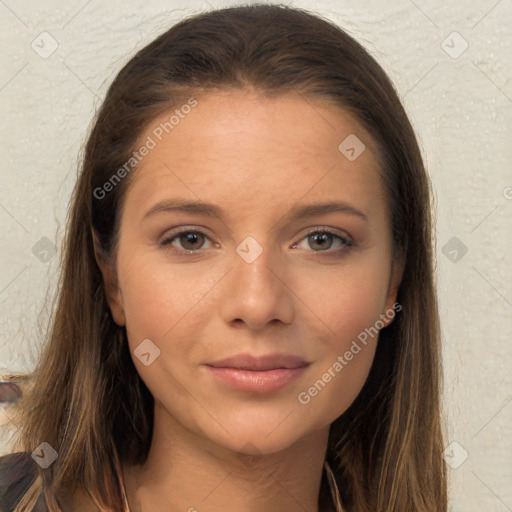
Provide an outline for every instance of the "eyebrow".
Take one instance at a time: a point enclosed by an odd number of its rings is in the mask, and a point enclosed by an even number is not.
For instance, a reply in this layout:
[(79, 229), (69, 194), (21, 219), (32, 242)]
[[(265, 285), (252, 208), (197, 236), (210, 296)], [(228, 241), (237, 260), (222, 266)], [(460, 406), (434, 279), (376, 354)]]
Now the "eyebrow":
[[(143, 218), (144, 219), (155, 214), (165, 212), (170, 213), (177, 212), (206, 215), (223, 220), (224, 215), (223, 210), (214, 204), (177, 198), (164, 200), (157, 203), (147, 211)], [(286, 214), (286, 218), (296, 220), (301, 220), (310, 217), (335, 212), (337, 212), (363, 219), (364, 221), (368, 221), (368, 217), (364, 212), (345, 202), (327, 202), (323, 203), (302, 205), (296, 205)]]

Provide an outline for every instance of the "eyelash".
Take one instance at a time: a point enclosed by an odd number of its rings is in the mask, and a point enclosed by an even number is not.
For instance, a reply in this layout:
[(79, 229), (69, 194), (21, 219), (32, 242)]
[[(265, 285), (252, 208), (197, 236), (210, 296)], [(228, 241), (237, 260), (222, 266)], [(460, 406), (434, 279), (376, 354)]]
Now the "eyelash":
[[(342, 256), (349, 250), (354, 247), (352, 240), (346, 236), (342, 236), (327, 228), (315, 228), (307, 233), (300, 241), (302, 241), (315, 234), (328, 234), (342, 241), (343, 247), (336, 250), (326, 249), (328, 250), (310, 251), (316, 253), (325, 253), (336, 256)], [(175, 233), (172, 233), (161, 240), (158, 244), (162, 247), (165, 247), (171, 244), (174, 240), (178, 239), (183, 235), (192, 233), (201, 235), (209, 240), (209, 237), (201, 231), (196, 229), (185, 229)], [(200, 253), (202, 249), (194, 250), (183, 250), (172, 248), (173, 252), (180, 254), (187, 254)], [(294, 248), (299, 244), (293, 243)]]

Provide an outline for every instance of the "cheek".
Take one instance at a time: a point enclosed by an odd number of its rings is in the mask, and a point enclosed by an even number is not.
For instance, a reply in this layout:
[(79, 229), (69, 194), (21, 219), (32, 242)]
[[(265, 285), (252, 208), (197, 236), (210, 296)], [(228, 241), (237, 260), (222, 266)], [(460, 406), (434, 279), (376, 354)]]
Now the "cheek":
[(299, 402), (312, 416), (325, 421), (333, 421), (346, 411), (360, 392), (368, 376), (375, 354), (378, 338), (378, 330), (383, 326), (379, 320), (384, 312), (387, 284), (388, 270), (385, 265), (377, 263), (360, 269), (354, 267), (347, 271), (339, 271), (333, 278), (325, 282), (323, 294), (315, 294), (315, 299), (311, 301), (311, 308), (322, 320), (321, 331), (316, 332), (316, 339), (321, 342), (320, 357), (312, 368), (297, 397)]
[[(133, 362), (140, 376), (158, 402), (166, 403), (168, 410), (179, 417), (188, 415), (182, 412), (190, 410), (190, 396), (187, 390), (188, 386), (183, 387), (187, 377), (183, 376), (196, 359), (194, 352), (196, 344), (192, 341), (200, 339), (203, 326), (209, 316), (205, 314), (204, 305), (210, 291), (215, 282), (203, 276), (190, 266), (163, 263), (150, 258), (147, 253), (138, 255), (134, 250), (128, 257), (119, 258), (119, 278), (123, 293), (123, 306), (125, 311), (127, 336)], [(150, 364), (147, 365), (136, 355), (150, 351)], [(153, 352), (159, 355), (153, 359)], [(139, 347), (149, 347), (143, 351)], [(144, 341), (150, 339), (152, 344)]]
[(302, 410), (302, 414), (306, 414), (313, 419), (318, 428), (333, 422), (338, 418), (350, 407), (365, 384), (374, 358), (376, 345), (374, 343), (365, 345), (359, 342), (350, 343), (341, 350), (334, 351), (331, 355), (318, 364), (297, 394), (298, 407)]
[(122, 284), (123, 298), (123, 306), (125, 311), (127, 331), (131, 332), (134, 339), (152, 338), (161, 342), (171, 335), (173, 331), (182, 333), (188, 323), (186, 319), (197, 314), (196, 309), (201, 307), (201, 302), (215, 284), (215, 279), (210, 279), (191, 266), (171, 264), (162, 264), (161, 258), (157, 263), (145, 255), (130, 254), (130, 260), (121, 271), (122, 266), (120, 262), (120, 280)]
[[(294, 287), (298, 295), (304, 302), (311, 313), (322, 322), (315, 322), (319, 324), (319, 338), (324, 340), (329, 352), (333, 350), (345, 351), (350, 347), (351, 341), (357, 339), (358, 335), (366, 329), (374, 325), (384, 311), (390, 270), (385, 257), (372, 254), (368, 254), (348, 260), (346, 264), (342, 263), (336, 268), (332, 268), (327, 272), (304, 273), (296, 278)], [(311, 328), (314, 322), (308, 322)]]
[(385, 304), (385, 289), (380, 290), (377, 282), (372, 283), (368, 282), (357, 281), (352, 278), (346, 280), (345, 284), (340, 291), (333, 296), (330, 305), (328, 312), (328, 321), (331, 329), (337, 341), (333, 344), (340, 350), (347, 349), (351, 341), (357, 339), (360, 333), (364, 332), (368, 328), (375, 325), (380, 316), (384, 312), (383, 308)]
[(310, 369), (309, 373), (297, 395), (298, 403), (307, 410), (312, 418), (317, 418), (319, 427), (333, 421), (343, 414), (355, 400), (365, 383), (374, 359), (378, 338), (378, 332), (374, 326), (379, 314), (378, 307), (369, 307), (372, 301), (372, 295), (366, 295), (359, 289), (360, 293), (351, 295), (348, 302), (338, 299), (339, 310), (331, 310), (330, 331), (328, 335), (318, 339), (322, 341), (322, 348), (320, 357)]

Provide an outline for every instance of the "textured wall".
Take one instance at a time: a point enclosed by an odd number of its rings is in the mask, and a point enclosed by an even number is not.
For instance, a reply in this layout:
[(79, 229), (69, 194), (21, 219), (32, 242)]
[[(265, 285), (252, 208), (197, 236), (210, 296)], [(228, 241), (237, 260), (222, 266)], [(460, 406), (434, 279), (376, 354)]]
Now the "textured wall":
[[(452, 494), (451, 510), (455, 512), (503, 512), (512, 510), (512, 395), (511, 391), (512, 277), (512, 187), (510, 130), (512, 113), (511, 52), (512, 8), (511, 0), (448, 3), (441, 0), (345, 1), (292, 1), (294, 5), (318, 11), (341, 25), (366, 46), (391, 76), (415, 127), (433, 183), (437, 205), (437, 248), (440, 303), (443, 327), (446, 429)], [(67, 203), (75, 180), (78, 154), (92, 116), (113, 76), (132, 53), (188, 13), (235, 3), (123, 0), (77, 0), (70, 2), (23, 0), (0, 0), (0, 104), (2, 113), (0, 175), (0, 223), (2, 234), (0, 257), (0, 373), (30, 370), (36, 360), (50, 304), (43, 305), (49, 282), (53, 288)], [(0, 452), (9, 452), (9, 429), (3, 427)], [(5, 409), (2, 420), (10, 426)]]

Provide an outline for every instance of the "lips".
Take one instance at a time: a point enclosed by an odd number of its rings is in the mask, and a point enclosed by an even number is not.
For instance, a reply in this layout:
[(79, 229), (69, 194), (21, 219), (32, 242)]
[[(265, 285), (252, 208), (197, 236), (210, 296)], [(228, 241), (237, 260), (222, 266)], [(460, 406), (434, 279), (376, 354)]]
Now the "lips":
[(206, 364), (205, 367), (218, 383), (231, 389), (240, 392), (255, 394), (263, 394), (274, 393), (287, 386), (299, 378), (311, 363), (298, 356), (285, 354), (274, 354), (256, 357), (249, 354), (241, 354)]
[(295, 369), (304, 367), (311, 364), (299, 356), (284, 354), (273, 354), (261, 356), (253, 356), (249, 354), (240, 354), (234, 356), (215, 361), (206, 365), (216, 368), (228, 368), (252, 371), (264, 371), (282, 369)]

